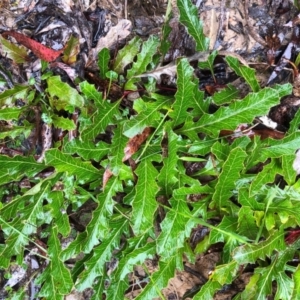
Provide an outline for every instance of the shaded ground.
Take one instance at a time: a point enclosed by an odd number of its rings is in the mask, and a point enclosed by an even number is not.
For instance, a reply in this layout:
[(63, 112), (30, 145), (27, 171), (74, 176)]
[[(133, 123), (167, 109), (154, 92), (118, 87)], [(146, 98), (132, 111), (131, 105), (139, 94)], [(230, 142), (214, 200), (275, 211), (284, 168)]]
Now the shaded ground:
[[(92, 75), (86, 73), (95, 71), (95, 54), (100, 49), (107, 46), (114, 52), (131, 38), (137, 35), (144, 39), (154, 34), (160, 35), (161, 29), (163, 25), (167, 2), (163, 0), (129, 1), (127, 5), (122, 1), (106, 0), (90, 3), (84, 0), (76, 6), (66, 2), (60, 5), (53, 0), (35, 3), (30, 1), (14, 3), (2, 1), (1, 30), (23, 30), (55, 50), (60, 50), (68, 39), (71, 34), (75, 32), (81, 40), (80, 51), (80, 58), (73, 70), (65, 69), (60, 65), (53, 65), (54, 70), (71, 82), (73, 71), (83, 78), (87, 77), (91, 80)], [(210, 38), (210, 50), (216, 49), (238, 53), (258, 70), (258, 74), (262, 86), (276, 82), (281, 83), (287, 80), (292, 73), (283, 71), (288, 63), (280, 58), (292, 42), (293, 46), (289, 52), (284, 54), (286, 59), (294, 61), (299, 38), (293, 29), (289, 22), (295, 20), (296, 10), (289, 1), (273, 1), (257, 0), (244, 2), (235, 0), (229, 2), (208, 0), (206, 1), (194, 1), (199, 10), (199, 16), (203, 21), (205, 34)], [(166, 299), (191, 299), (193, 293), (206, 281), (220, 259), (222, 245), (218, 248), (210, 249), (206, 253), (199, 255), (194, 264), (186, 262), (184, 271), (178, 272), (163, 292)], [(188, 56), (194, 54), (194, 42), (187, 34), (183, 26), (178, 23), (177, 7), (173, 6), (173, 18), (170, 22), (172, 30), (169, 38), (172, 44), (171, 48), (164, 60), (166, 64), (181, 56)], [(236, 279), (234, 284), (226, 287), (216, 295), (214, 299), (230, 299), (246, 285), (251, 274), (251, 269)], [(23, 67), (7, 66), (11, 70), (14, 82), (23, 82), (33, 73), (39, 74), (40, 70), (32, 61)], [(279, 110), (274, 109), (271, 114), (276, 122), (283, 127), (287, 126), (288, 120), (295, 111), (295, 107), (285, 100), (287, 104), (283, 103)], [(143, 279), (147, 276), (142, 268), (137, 268), (132, 277), (132, 284), (126, 296), (132, 299), (137, 295), (146, 283)], [(80, 231), (86, 224), (84, 220), (74, 218), (74, 227)], [(203, 88), (211, 86), (212, 78), (206, 78), (204, 73), (200, 75), (204, 84)], [(201, 240), (208, 232), (203, 235), (199, 233), (203, 228), (194, 231), (195, 244)], [(148, 260), (146, 264), (151, 274), (157, 266), (155, 261)], [(220, 77), (227, 71), (220, 56), (217, 63), (221, 66)], [(66, 299), (88, 299), (88, 294), (84, 295), (71, 295)], [(234, 83), (241, 89), (245, 88), (245, 95), (248, 91), (241, 81)], [(88, 216), (93, 207), (86, 206), (83, 212)], [(2, 55), (1, 60), (2, 67), (7, 65), (6, 59)], [(281, 70), (280, 74), (273, 71), (276, 66)], [(115, 94), (118, 99), (120, 90), (116, 87)], [(34, 132), (34, 138), (38, 139), (40, 133)], [(126, 19), (130, 20), (132, 28), (126, 23)], [(296, 103), (296, 109), (299, 105), (298, 97)]]

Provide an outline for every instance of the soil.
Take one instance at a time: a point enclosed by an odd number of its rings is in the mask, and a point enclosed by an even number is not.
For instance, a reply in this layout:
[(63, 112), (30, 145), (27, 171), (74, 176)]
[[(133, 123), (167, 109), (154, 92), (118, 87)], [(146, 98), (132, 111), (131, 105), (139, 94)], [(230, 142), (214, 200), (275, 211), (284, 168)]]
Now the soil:
[[(56, 50), (62, 49), (64, 42), (74, 30), (81, 40), (81, 58), (75, 68), (75, 72), (84, 77), (83, 69), (87, 69), (92, 72), (95, 67), (95, 53), (104, 47), (110, 48), (112, 52), (116, 51), (134, 36), (146, 39), (151, 35), (160, 35), (164, 23), (167, 4), (167, 0), (134, 0), (130, 1), (108, 0), (95, 1), (83, 0), (75, 5), (72, 1), (47, 0), (38, 2), (29, 0), (10, 1), (6, 0), (0, 3), (0, 31), (22, 30), (37, 36), (38, 40)], [(297, 46), (299, 38), (289, 23), (296, 18), (296, 11), (290, 1), (284, 0), (252, 0), (245, 1), (233, 0), (229, 1), (221, 0), (194, 0), (194, 4), (198, 7), (200, 18), (203, 22), (204, 32), (210, 39), (210, 50), (224, 50), (239, 54), (256, 69), (262, 86), (285, 81), (292, 72), (284, 73), (286, 78), (278, 77), (274, 69), (287, 67), (288, 63), (280, 58), (291, 43)], [(206, 281), (220, 260), (222, 245), (218, 248), (210, 249), (205, 253), (197, 255), (195, 263), (191, 263), (185, 258), (185, 266), (183, 271), (177, 271), (174, 277), (163, 291), (164, 299), (192, 299), (192, 295), (197, 292)], [(195, 53), (195, 43), (189, 36), (184, 27), (178, 23), (178, 11), (175, 4), (173, 0), (173, 17), (169, 23), (172, 29), (169, 39), (171, 43), (171, 48), (164, 58), (164, 63), (168, 63), (181, 56), (189, 56)], [(286, 128), (290, 120), (300, 104), (298, 97), (292, 99), (286, 98), (280, 106), (272, 110), (271, 117), (280, 125)], [(234, 295), (242, 290), (249, 280), (252, 272), (244, 272), (230, 286), (226, 286), (213, 298), (219, 300), (232, 299)], [(139, 293), (143, 285), (142, 280), (146, 275), (142, 268), (137, 267), (132, 277), (132, 284), (126, 296), (130, 299), (134, 299)], [(14, 82), (22, 82), (31, 74), (39, 71), (32, 61), (27, 64), (27, 69), (20, 70), (17, 66), (8, 66), (12, 73)], [(147, 260), (146, 264), (150, 273), (154, 272), (157, 267), (156, 260)], [(65, 299), (89, 299), (88, 294), (83, 295), (78, 293), (70, 295)], [(70, 80), (71, 76), (70, 71), (63, 70), (57, 65), (57, 72), (70, 77), (65, 80)], [(295, 58), (294, 48), (284, 56), (290, 61)], [(80, 231), (84, 226), (86, 221), (78, 222), (74, 226)], [(50, 27), (58, 24), (62, 22), (68, 26), (58, 26), (54, 34)], [(6, 65), (5, 58), (1, 57), (1, 65)], [(244, 88), (243, 83), (239, 81), (240, 89)], [(84, 213), (88, 214), (88, 210), (94, 208), (86, 208)], [(51, 18), (51, 22), (46, 21), (47, 17)], [(218, 62), (222, 63), (222, 58), (218, 58)], [(42, 20), (46, 22), (40, 26)], [(41, 30), (47, 27), (46, 32)], [(249, 91), (245, 90), (244, 95)]]

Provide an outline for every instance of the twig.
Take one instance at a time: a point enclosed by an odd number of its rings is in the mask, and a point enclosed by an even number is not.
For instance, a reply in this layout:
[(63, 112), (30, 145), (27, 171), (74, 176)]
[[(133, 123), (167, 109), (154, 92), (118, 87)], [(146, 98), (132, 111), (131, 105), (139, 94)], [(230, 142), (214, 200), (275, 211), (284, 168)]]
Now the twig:
[(125, 20), (126, 19), (128, 19), (128, 15), (127, 6), (127, 0), (125, 0), (124, 7)]

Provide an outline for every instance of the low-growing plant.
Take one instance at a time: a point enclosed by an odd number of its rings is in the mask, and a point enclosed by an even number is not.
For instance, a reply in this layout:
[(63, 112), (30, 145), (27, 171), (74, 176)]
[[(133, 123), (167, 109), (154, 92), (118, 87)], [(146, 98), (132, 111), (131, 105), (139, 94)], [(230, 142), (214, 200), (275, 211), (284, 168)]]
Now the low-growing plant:
[[(234, 132), (242, 123), (251, 126), (256, 117), (268, 114), (269, 109), (278, 104), (283, 96), (291, 94), (291, 84), (260, 88), (253, 69), (242, 65), (233, 57), (226, 57), (227, 65), (247, 82), (252, 90), (245, 98), (239, 100), (239, 92), (231, 85), (209, 97), (199, 89), (199, 83), (187, 58), (178, 59), (176, 64), (177, 90), (175, 96), (158, 92), (153, 76), (142, 82), (141, 76), (155, 68), (161, 55), (167, 52), (168, 44), (153, 36), (146, 41), (135, 38), (119, 51), (113, 63), (107, 49), (100, 51), (98, 59), (101, 78), (108, 80), (109, 86), (115, 82), (123, 83), (126, 91), (133, 91), (142, 86), (144, 90), (129, 109), (121, 100), (112, 101), (85, 80), (75, 88), (62, 81), (60, 77), (44, 71), (42, 79), (47, 88), (44, 93), (38, 93), (33, 82), (27, 85), (17, 85), (0, 94), (0, 120), (10, 122), (11, 126), (0, 130), (0, 138), (13, 148), (23, 143), (30, 135), (34, 126), (34, 115), (42, 114), (43, 123), (69, 132), (62, 140), (46, 150), (39, 162), (33, 157), (36, 149), (28, 149), (28, 156), (0, 154), (1, 225), (0, 266), (5, 271), (13, 264), (23, 265), (25, 254), (35, 249), (44, 270), (34, 280), (40, 287), (37, 297), (48, 299), (62, 299), (74, 289), (82, 291), (88, 288), (94, 289), (92, 299), (101, 299), (104, 293), (107, 299), (122, 299), (129, 287), (129, 275), (137, 265), (142, 265), (148, 274), (145, 259), (158, 259), (158, 269), (149, 275), (148, 282), (136, 299), (151, 299), (162, 297), (162, 291), (177, 270), (183, 270), (183, 257), (194, 263), (196, 257), (218, 242), (223, 244), (221, 260), (205, 284), (201, 286), (193, 299), (212, 299), (215, 293), (227, 284), (231, 284), (247, 265), (253, 265), (253, 275), (243, 291), (236, 295), (234, 299), (264, 299), (273, 293), (275, 299), (296, 299), (300, 291), (299, 268), (290, 264), (299, 249), (299, 240), (288, 244), (284, 238), (289, 229), (300, 225), (299, 181), (292, 166), (300, 141), (300, 133), (298, 129), (299, 111), (295, 117), (286, 136), (279, 140), (247, 136), (247, 130)], [(208, 40), (203, 34), (196, 8), (187, 0), (177, 0), (181, 20), (196, 43), (196, 51), (207, 51)], [(69, 217), (89, 202), (93, 203), (94, 209), (83, 231), (75, 231)], [(190, 243), (191, 231), (200, 225), (209, 228), (209, 233), (192, 249)], [(79, 112), (78, 137), (69, 134), (77, 125), (67, 116)], [(26, 291), (22, 288), (13, 295), (13, 299), (24, 299)], [(187, 166), (194, 163), (199, 164), (196, 172), (187, 172)], [(220, 137), (220, 131), (233, 132), (230, 136)], [(213, 103), (217, 108), (213, 114), (208, 110)], [(169, 31), (166, 25), (162, 35), (164, 40)], [(23, 99), (22, 105), (16, 106), (16, 99)], [(68, 237), (70, 241), (64, 248), (62, 244)], [(74, 265), (65, 264), (75, 258)], [(278, 175), (285, 184), (278, 184)], [(114, 261), (114, 267), (108, 267)]]

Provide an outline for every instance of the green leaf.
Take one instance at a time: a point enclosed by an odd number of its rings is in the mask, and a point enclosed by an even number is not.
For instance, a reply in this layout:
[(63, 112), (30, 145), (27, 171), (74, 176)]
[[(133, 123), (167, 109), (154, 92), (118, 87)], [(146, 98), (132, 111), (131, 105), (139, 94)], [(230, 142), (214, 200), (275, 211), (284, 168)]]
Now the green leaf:
[(221, 105), (232, 102), (233, 100), (238, 98), (239, 91), (233, 86), (230, 84), (228, 84), (228, 86), (220, 91), (214, 94), (212, 98), (215, 104), (220, 105)]
[(166, 195), (171, 195), (175, 185), (178, 181), (178, 175), (177, 164), (178, 158), (177, 154), (178, 148), (178, 136), (170, 129), (169, 122), (166, 126), (166, 137), (168, 141), (167, 150), (167, 157), (163, 157), (163, 166), (158, 176), (157, 177), (158, 183), (162, 189), (163, 193)]
[(193, 116), (198, 117), (202, 116), (203, 114), (208, 113), (210, 104), (211, 102), (208, 98), (204, 99), (204, 97), (205, 93), (199, 89), (199, 81), (196, 79), (194, 79), (194, 88), (193, 95), (192, 99), (189, 99), (189, 101), (192, 105), (193, 110), (192, 112)]
[(155, 242), (150, 242), (143, 246), (144, 247), (137, 248), (133, 250), (121, 259), (118, 265), (118, 267), (115, 274), (114, 275), (115, 280), (124, 280), (129, 273), (132, 272), (135, 265), (140, 265), (145, 262), (146, 259), (152, 259), (156, 252), (156, 247)]
[(64, 236), (65, 237), (69, 235), (71, 230), (70, 223), (69, 225), (69, 220), (66, 210), (67, 212), (67, 207), (64, 207), (64, 196), (62, 192), (63, 191), (52, 191), (52, 192), (48, 194), (48, 198), (47, 199), (49, 203), (49, 209), (51, 209), (52, 216), (56, 220), (54, 221), (57, 227), (58, 232)]
[(259, 191), (265, 184), (274, 182), (275, 178), (276, 175), (280, 173), (280, 168), (278, 164), (278, 160), (272, 159), (270, 163), (264, 166), (263, 170), (255, 176), (255, 177), (250, 186), (249, 194), (252, 196), (253, 195)]
[(173, 118), (173, 125), (174, 127), (184, 122), (189, 114), (187, 110), (189, 107), (193, 107), (193, 103), (190, 103), (189, 99), (193, 99), (194, 95), (193, 94), (195, 84), (193, 83), (192, 78), (194, 75), (194, 70), (189, 64), (188, 60), (182, 58), (177, 66), (177, 87), (178, 85), (177, 91), (175, 95), (175, 101), (173, 105), (173, 111), (169, 113), (170, 117)]
[(50, 236), (48, 242), (48, 253), (51, 260), (50, 262), (51, 266), (51, 271), (50, 275), (53, 279), (55, 283), (56, 292), (59, 294), (66, 295), (70, 292), (73, 286), (73, 282), (69, 271), (64, 265), (62, 261), (58, 259), (61, 251), (61, 247), (60, 243), (58, 239), (58, 231), (57, 226), (53, 225), (50, 230)]
[[(101, 277), (98, 281), (96, 286), (93, 291), (94, 292), (91, 298), (91, 300), (98, 300), (102, 298), (103, 297), (103, 293), (105, 289), (105, 283), (106, 279), (103, 275), (103, 277)], [(109, 299), (107, 295), (107, 300)]]
[(19, 116), (22, 111), (22, 109), (18, 108), (2, 108), (0, 111), (0, 120), (4, 120), (7, 121), (9, 120), (18, 119)]
[(260, 90), (260, 86), (256, 78), (255, 74), (255, 70), (246, 66), (240, 66), (238, 59), (234, 57), (228, 56), (226, 58), (227, 64), (234, 70), (237, 75), (243, 77), (249, 85), (254, 92), (258, 92)]
[[(67, 248), (62, 251), (60, 255), (61, 260), (64, 261), (69, 259), (74, 256), (79, 254), (81, 252), (83, 243), (84, 242), (86, 238), (86, 234), (82, 233), (77, 236), (76, 240), (70, 243)], [(75, 267), (72, 271), (72, 274), (73, 274), (77, 272), (78, 271)], [(83, 272), (80, 270), (79, 269), (79, 273)], [(74, 278), (77, 278), (77, 276), (75, 277), (72, 275), (73, 277)], [(83, 269), (83, 267), (81, 268)], [(77, 275), (79, 274), (75, 274)]]
[(229, 263), (217, 266), (210, 277), (210, 280), (213, 280), (218, 282), (222, 285), (227, 284), (231, 284), (234, 279), (239, 268), (239, 266), (237, 262), (233, 260)]
[(249, 193), (249, 191), (247, 187), (242, 187), (244, 188), (240, 188), (238, 192), (238, 200), (241, 205), (245, 207), (249, 207), (253, 211), (257, 210), (258, 211), (264, 211), (265, 209), (265, 205), (261, 203), (258, 202), (254, 196), (250, 196)]
[(85, 182), (94, 180), (98, 178), (100, 173), (90, 162), (84, 162), (78, 158), (74, 158), (68, 155), (61, 152), (57, 149), (51, 149), (47, 151), (45, 156), (47, 165), (52, 166), (59, 172), (66, 172), (70, 175), (76, 175), (79, 181), (84, 183)]
[(92, 120), (92, 125), (87, 128), (85, 128), (82, 132), (82, 139), (87, 140), (94, 140), (98, 134), (103, 133), (108, 125), (113, 124), (114, 124), (116, 116), (120, 115), (119, 114), (119, 110), (118, 110), (120, 102), (110, 103), (106, 101), (105, 101), (102, 108), (98, 108), (96, 112), (91, 116)]
[(47, 79), (47, 83), (48, 87), (47, 90), (50, 95), (50, 106), (58, 110), (66, 110), (73, 113), (76, 107), (82, 108), (84, 104), (84, 100), (82, 96), (78, 92), (77, 90), (73, 88), (68, 84), (61, 81), (60, 76), (52, 76)]
[(61, 247), (59, 241), (57, 237), (58, 232), (56, 226), (52, 226), (50, 236), (48, 242), (50, 256), (55, 258), (53, 262), (52, 259), (46, 269), (37, 280), (36, 284), (43, 284), (41, 289), (38, 294), (39, 297), (53, 298), (58, 299), (64, 299), (64, 295), (69, 294), (73, 286), (73, 282), (69, 270), (64, 266), (63, 262), (58, 259), (58, 254), (60, 253)]
[(198, 66), (199, 68), (204, 69), (209, 69), (211, 73), (214, 80), (215, 80), (214, 71), (214, 62), (215, 58), (217, 55), (218, 54), (216, 50), (213, 50), (211, 54), (208, 57), (206, 61), (202, 61), (204, 62), (199, 61)]
[(294, 154), (292, 155), (283, 155), (282, 158), (282, 170), (281, 172), (285, 180), (289, 186), (293, 185), (295, 183), (297, 174), (293, 167), (292, 169), (291, 167), (295, 159), (295, 155)]
[(239, 236), (236, 234), (237, 230), (237, 218), (233, 216), (224, 216), (221, 223), (216, 227), (213, 227), (209, 235), (209, 240), (210, 244), (214, 244), (220, 242), (225, 242), (222, 255), (222, 262), (224, 263), (229, 262), (232, 260), (231, 255), (232, 255), (232, 251), (238, 246), (238, 244), (242, 242), (245, 243), (246, 239), (245, 237)]
[(169, 14), (166, 19), (162, 27), (161, 37), (160, 52), (163, 58), (166, 55), (171, 45), (171, 43), (168, 39), (169, 35), (172, 30), (171, 26), (168, 24), (171, 18), (171, 14)]
[(17, 213), (17, 210), (23, 208), (25, 203), (29, 201), (30, 201), (31, 197), (41, 192), (41, 187), (44, 181), (41, 181), (25, 192), (23, 195), (15, 197), (13, 200), (6, 204), (1, 207), (1, 215), (2, 215), (4, 219), (9, 220), (12, 218), (14, 218)]
[(98, 92), (94, 85), (87, 82), (88, 81), (84, 81), (80, 83), (80, 88), (83, 93), (86, 97), (88, 99), (94, 100), (96, 106), (102, 108), (103, 106), (103, 102), (102, 93)]
[(0, 93), (0, 106), (9, 106), (14, 105), (14, 101), (20, 98), (22, 99), (26, 99), (26, 95), (29, 89), (27, 85), (21, 86), (23, 85), (16, 85), (11, 89), (5, 90), (4, 92)]
[(113, 181), (109, 181), (106, 186), (104, 192), (98, 196), (98, 205), (95, 211), (93, 211), (92, 218), (88, 225), (87, 224), (86, 230), (83, 234), (85, 238), (84, 240), (81, 238), (75, 240), (74, 243), (79, 242), (82, 246), (82, 252), (89, 253), (93, 248), (93, 247), (99, 243), (99, 240), (104, 240), (107, 235), (109, 231), (109, 219), (112, 215), (115, 202), (114, 202), (113, 198), (116, 194), (117, 191), (122, 191), (119, 181), (116, 179)]
[[(129, 287), (128, 280), (124, 279), (126, 280), (118, 280), (110, 284), (110, 285), (106, 292), (106, 298), (104, 299), (111, 300), (116, 300), (123, 299), (125, 294)], [(97, 300), (101, 298), (98, 298), (94, 300)]]
[(235, 249), (233, 253), (233, 257), (239, 264), (254, 263), (258, 259), (264, 260), (268, 257), (270, 257), (273, 252), (282, 250), (285, 248), (285, 244), (283, 238), (284, 233), (279, 231), (275, 231), (268, 239), (257, 244), (245, 245), (239, 247)]
[(94, 248), (92, 257), (85, 262), (85, 271), (81, 274), (76, 286), (79, 291), (83, 291), (83, 290), (92, 286), (95, 279), (99, 277), (104, 275), (103, 270), (105, 263), (109, 262), (113, 254), (113, 251), (119, 247), (121, 235), (124, 231), (127, 226), (128, 226), (128, 222), (123, 219), (110, 223), (110, 228), (111, 230), (107, 236), (102, 242), (101, 244)]
[[(7, 223), (2, 223), (3, 230), (9, 233), (6, 242), (6, 246), (4, 250), (0, 255), (8, 258), (15, 255), (23, 253), (25, 247), (29, 242), (29, 236), (37, 231), (37, 227), (36, 225), (38, 221), (43, 218), (42, 207), (43, 201), (47, 198), (50, 187), (50, 182), (46, 181), (41, 184), (39, 193), (37, 193), (30, 198), (28, 205), (22, 207), (22, 211), (19, 216), (15, 218), (9, 223), (10, 227), (7, 227)], [(5, 216), (5, 211), (6, 210), (2, 209), (3, 216)]]
[(0, 155), (0, 160), (1, 168), (0, 175), (1, 173), (0, 180), (0, 185), (14, 180), (18, 180), (25, 176), (31, 177), (35, 175), (44, 169), (45, 165), (37, 162), (33, 157), (27, 157), (19, 156), (11, 157)]
[(59, 116), (58, 116), (55, 114), (54, 113), (51, 117), (53, 122), (53, 125), (57, 128), (59, 128), (63, 130), (67, 130), (69, 131), (74, 130), (76, 129), (76, 125), (73, 120)]
[(222, 286), (219, 282), (215, 281), (209, 280), (202, 286), (200, 291), (192, 298), (195, 300), (211, 300), (216, 292), (222, 288)]
[(277, 140), (269, 139), (268, 142), (268, 146), (264, 148), (261, 149), (260, 158), (259, 156), (260, 161), (264, 161), (268, 158), (273, 158), (280, 157), (284, 155), (293, 155), (299, 147), (300, 139), (300, 132), (296, 132), (292, 134), (284, 138), (285, 139)]
[(136, 37), (129, 41), (129, 42), (123, 49), (119, 50), (113, 66), (113, 69), (116, 73), (120, 74), (124, 72), (125, 67), (129, 64), (133, 62), (134, 57), (139, 53), (141, 44), (141, 39), (137, 37)]
[(223, 142), (224, 141), (218, 141), (214, 143), (214, 144), (211, 148), (211, 152), (215, 155), (218, 161), (222, 162), (227, 160), (230, 153), (231, 149), (235, 149), (230, 147), (229, 146), (228, 144)]
[(2, 55), (9, 58), (13, 60), (13, 62), (18, 64), (25, 63), (29, 59), (26, 48), (19, 46), (16, 45), (12, 43), (6, 39), (1, 36), (0, 37), (0, 42), (2, 50)]
[(159, 264), (159, 270), (154, 273), (151, 277), (150, 281), (139, 295), (135, 298), (136, 300), (153, 299), (159, 295), (163, 288), (167, 286), (169, 279), (173, 277), (175, 272), (176, 266), (176, 256), (171, 256), (165, 261), (160, 261)]
[(208, 50), (209, 43), (209, 39), (204, 35), (203, 30), (203, 24), (201, 20), (199, 19), (198, 15), (198, 11), (195, 5), (192, 4), (190, 0), (177, 0), (177, 5), (180, 13), (180, 17), (179, 21), (185, 26), (187, 27), (188, 32), (194, 39), (196, 43), (196, 50), (199, 51), (203, 51)]
[(277, 282), (277, 287), (275, 297), (274, 299), (295, 299), (290, 297), (293, 290), (294, 284), (293, 280), (286, 274), (287, 263), (293, 259), (295, 252), (299, 245), (299, 241), (294, 244), (298, 244), (297, 246), (293, 245), (289, 247), (285, 247), (284, 251), (280, 251), (272, 257), (270, 265), (266, 266), (262, 268), (256, 268), (254, 272), (260, 275), (259, 281), (257, 282), (257, 286), (256, 295), (257, 299), (265, 299), (266, 296), (272, 294), (272, 284), (274, 280)]
[(105, 73), (106, 74), (109, 70), (108, 66), (110, 59), (110, 54), (109, 49), (105, 48), (103, 48), (98, 54), (98, 62), (99, 72), (100, 78), (105, 79), (106, 79)]
[(110, 149), (110, 145), (102, 141), (96, 144), (90, 141), (81, 141), (78, 139), (74, 139), (64, 144), (63, 152), (66, 154), (72, 154), (76, 153), (80, 156), (85, 160), (94, 160), (98, 162), (104, 157), (107, 155)]
[(134, 104), (134, 108), (138, 113), (138, 115), (133, 117), (129, 121), (124, 124), (124, 133), (127, 137), (131, 138), (138, 134), (142, 133), (146, 127), (154, 127), (158, 125), (161, 117), (159, 110), (161, 109), (169, 103), (169, 97), (162, 98), (154, 102), (145, 102), (141, 99), (135, 100)]
[(273, 269), (274, 265), (270, 264), (272, 265), (262, 268), (256, 268), (255, 271), (256, 274), (260, 274), (260, 277), (257, 283), (257, 290), (255, 299), (266, 299), (266, 295), (267, 296), (272, 294), (272, 274), (274, 271)]
[[(220, 107), (215, 114), (205, 114), (198, 122), (194, 123), (190, 121), (186, 122), (182, 129), (177, 132), (190, 136), (194, 138), (196, 133), (202, 132), (217, 136), (220, 130), (233, 130), (241, 123), (251, 123), (256, 116), (265, 115), (271, 107), (279, 103), (280, 99), (279, 94), (282, 90), (277, 90), (270, 88), (266, 88), (256, 93), (250, 93), (241, 101), (236, 101), (227, 107)], [(283, 85), (284, 92), (289, 93), (291, 92), (290, 85)]]
[(12, 295), (11, 296), (9, 299), (10, 300), (21, 300), (26, 299), (26, 294), (25, 290), (20, 290), (16, 292)]
[(175, 196), (169, 200), (171, 207), (165, 218), (161, 223), (161, 233), (157, 239), (157, 251), (160, 256), (162, 260), (166, 260), (173, 255), (175, 255), (178, 250), (184, 246), (185, 237), (186, 238), (190, 235), (192, 228), (197, 224), (196, 220), (192, 218), (192, 215), (187, 205), (186, 201), (186, 197), (177, 197)]
[(68, 40), (67, 45), (63, 53), (62, 61), (65, 63), (70, 65), (76, 62), (77, 56), (80, 52), (80, 44), (79, 37), (75, 37), (74, 35), (71, 35), (70, 39)]
[(7, 137), (9, 137), (11, 139), (15, 139), (19, 137), (28, 137), (30, 133), (32, 130), (31, 125), (27, 126), (15, 126), (11, 128), (4, 128), (4, 131), (0, 132), (0, 139), (4, 139)]
[(64, 296), (62, 295), (58, 295), (56, 292), (55, 282), (53, 277), (50, 275), (51, 269), (51, 265), (48, 265), (48, 266), (41, 275), (37, 278), (36, 283), (37, 284), (42, 285), (40, 284), (44, 283), (40, 290), (38, 294), (39, 297), (47, 297), (51, 298), (54, 294), (56, 297), (56, 299), (63, 300), (64, 298)]
[(192, 144), (191, 145), (188, 152), (192, 154), (205, 155), (209, 152), (210, 152), (211, 148), (215, 143), (215, 139), (210, 139), (206, 140), (201, 140), (200, 142), (196, 141)]
[(158, 188), (156, 181), (156, 177), (158, 173), (156, 169), (153, 165), (150, 159), (146, 159), (141, 161), (135, 172), (138, 177), (138, 181), (135, 187), (135, 194), (132, 203), (132, 226), (134, 231), (136, 235), (142, 234), (144, 232), (149, 230), (149, 228), (153, 227), (154, 218), (154, 214), (158, 206), (156, 199), (156, 195)]
[(242, 300), (249, 299), (256, 299), (255, 296), (257, 288), (257, 283), (260, 278), (260, 275), (258, 274), (253, 274), (250, 279), (248, 284), (246, 286), (244, 290), (241, 294), (241, 298)]
[[(207, 185), (200, 185), (199, 182), (196, 182), (196, 184), (189, 187), (187, 187), (183, 186), (173, 191), (173, 195), (175, 198), (183, 196), (187, 196), (193, 194), (212, 194), (214, 190), (214, 189), (210, 187)], [(184, 183), (181, 184), (184, 185)]]
[(217, 183), (215, 188), (215, 192), (213, 195), (212, 199), (214, 203), (217, 207), (219, 209), (228, 205), (228, 202), (232, 194), (232, 190), (234, 189), (236, 180), (240, 177), (240, 173), (244, 167), (243, 163), (247, 156), (246, 152), (239, 148), (234, 148), (229, 154), (228, 158), (224, 163)]
[(276, 293), (275, 298), (276, 300), (285, 299), (296, 299), (291, 297), (294, 285), (294, 283), (290, 277), (284, 272), (286, 271), (282, 271), (277, 273), (277, 276), (275, 275), (278, 287)]
[(258, 228), (256, 224), (254, 216), (254, 212), (249, 208), (251, 207), (243, 206), (242, 206), (239, 211), (238, 216), (238, 232), (239, 234), (247, 237), (250, 239), (254, 240), (257, 236)]
[[(233, 235), (236, 231), (237, 225), (237, 221), (236, 217), (226, 216), (224, 216), (222, 221), (218, 226), (213, 228), (210, 233), (209, 237), (211, 245), (220, 242), (224, 242), (232, 237), (233, 237)], [(229, 233), (226, 235), (224, 235), (224, 232)]]
[(291, 299), (299, 300), (300, 298), (300, 265), (298, 265), (293, 275), (294, 287), (292, 295), (292, 297)]
[(114, 134), (108, 157), (110, 162), (109, 165), (110, 170), (111, 170), (116, 177), (119, 173), (121, 166), (122, 168), (124, 155), (124, 150), (128, 141), (128, 137), (127, 139), (123, 134), (123, 126), (124, 125), (120, 124), (114, 130)]
[(287, 199), (283, 199), (279, 200), (275, 199), (269, 204), (268, 209), (268, 213), (273, 213), (274, 217), (274, 218), (278, 215), (280, 219), (280, 220), (283, 224), (293, 217), (297, 220), (297, 224), (300, 220), (299, 217), (300, 209), (300, 205), (296, 202), (292, 202), (291, 200)]
[(117, 80), (119, 76), (117, 75), (119, 74), (111, 70), (109, 70), (105, 75), (107, 79), (109, 79), (111, 81)]
[(130, 78), (134, 76), (134, 75), (138, 75), (143, 73), (147, 71), (147, 68), (149, 64), (153, 61), (153, 57), (156, 52), (159, 45), (159, 41), (158, 37), (154, 35), (150, 35), (150, 37), (143, 43), (141, 51), (137, 54), (137, 58), (136, 62), (133, 63), (132, 68), (128, 70), (127, 74), (127, 78)]
[(288, 131), (288, 135), (289, 134), (296, 132), (298, 129), (299, 131), (300, 117), (300, 110), (297, 110), (297, 111), (289, 125), (290, 126)]

